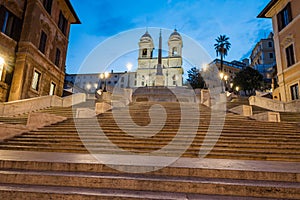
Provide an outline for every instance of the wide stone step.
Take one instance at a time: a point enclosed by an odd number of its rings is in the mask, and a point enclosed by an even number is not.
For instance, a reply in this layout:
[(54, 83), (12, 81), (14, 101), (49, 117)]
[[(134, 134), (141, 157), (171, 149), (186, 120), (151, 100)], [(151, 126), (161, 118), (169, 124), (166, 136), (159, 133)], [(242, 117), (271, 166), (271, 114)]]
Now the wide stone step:
[[(269, 147), (292, 148), (299, 148), (298, 142), (296, 142), (292, 140), (287, 143), (287, 141), (283, 141), (279, 140), (277, 141), (261, 140), (257, 140), (252, 138), (251, 140), (243, 141), (238, 139), (232, 140), (234, 139), (223, 139), (218, 140), (217, 146), (218, 145), (239, 146), (243, 147), (244, 146), (250, 145), (253, 147), (257, 147), (255, 146), (262, 147), (260, 146)], [(7, 143), (19, 142), (22, 143), (40, 143), (38, 142), (45, 143), (57, 143), (74, 144), (72, 143), (78, 144), (82, 143), (82, 140), (78, 137), (75, 136), (66, 138), (66, 137), (55, 138), (39, 137), (37, 137), (39, 138), (27, 136), (29, 137), (17, 137), (8, 141)], [(123, 138), (117, 137), (110, 137), (110, 139), (117, 143), (123, 143), (121, 142), (127, 143), (129, 140), (138, 144), (140, 140), (134, 139)], [(85, 139), (85, 142), (90, 143), (97, 143), (102, 141), (105, 137), (99, 136), (97, 137), (86, 137), (89, 139)], [(198, 137), (194, 139), (194, 145), (199, 142), (198, 146), (199, 145), (202, 145), (203, 139), (204, 137), (200, 139), (199, 137)], [(206, 145), (214, 144), (216, 140), (206, 140)], [(146, 140), (145, 143), (148, 144), (156, 144), (156, 142)], [(161, 138), (158, 140), (163, 141), (170, 141), (170, 139), (166, 138)], [(185, 141), (184, 138), (183, 141)]]
[[(236, 143), (233, 141), (223, 142), (225, 141), (219, 140), (216, 145), (215, 142), (214, 141), (208, 142), (206, 141), (203, 145), (203, 140), (194, 140), (190, 147), (203, 147), (210, 146), (214, 143), (215, 145), (214, 149), (221, 148), (225, 148), (230, 149), (234, 148), (243, 149), (264, 149), (277, 148), (273, 150), (286, 152), (291, 151), (300, 152), (300, 147), (297, 143), (291, 144), (281, 143), (283, 144), (272, 143), (274, 144), (267, 143), (263, 143), (257, 144), (255, 141), (251, 143), (247, 142), (249, 141), (243, 143), (239, 141), (241, 143)], [(57, 139), (53, 140), (26, 140), (28, 141), (14, 139), (4, 143), (0, 144), (1, 145), (25, 145), (32, 146), (59, 146), (63, 143), (69, 146), (82, 146), (82, 142), (80, 139), (76, 140), (61, 140)], [(121, 147), (146, 148), (156, 148), (157, 146), (164, 145), (169, 142), (170, 142), (171, 138), (168, 140), (159, 140), (161, 139), (153, 140), (142, 140), (134, 139), (134, 140), (126, 138), (118, 138), (111, 141), (115, 142), (114, 143)], [(106, 146), (106, 141), (102, 139), (99, 138), (91, 140), (84, 140), (84, 143), (90, 145), (88, 146), (93, 146), (97, 147)], [(173, 144), (179, 146), (176, 148), (180, 149), (186, 142), (184, 139), (180, 140), (176, 139)]]
[(231, 179), (202, 178), (165, 176), (138, 174), (120, 174), (76, 172), (59, 172), (12, 170), (0, 170), (1, 183), (35, 185), (52, 186), (60, 186), (75, 187), (92, 188), (115, 189), (151, 191), (172, 192), (190, 193), (201, 194), (214, 194), (227, 195), (248, 196), (261, 197), (259, 196), (278, 198), (292, 198), (296, 199), (300, 198), (300, 183), (267, 181), (258, 181)]
[[(205, 157), (210, 158), (232, 159), (249, 160), (267, 160), (290, 161), (300, 161), (300, 156), (297, 152), (284, 150), (280, 151), (270, 151), (267, 149), (263, 150), (251, 149), (247, 150), (243, 150), (239, 148), (235, 149), (221, 148), (215, 148)], [(92, 151), (93, 153), (106, 154), (119, 154), (128, 155), (133, 153), (140, 154), (147, 154), (151, 153), (157, 156), (165, 156), (169, 157), (181, 155), (183, 151), (184, 152), (182, 156), (194, 158), (199, 157), (199, 148), (190, 148), (185, 151), (185, 149), (162, 150), (158, 152), (153, 152), (156, 150), (160, 150), (160, 146), (150, 148), (144, 147), (145, 148), (120, 147), (124, 151), (121, 153), (117, 153), (116, 148), (109, 147), (103, 146), (102, 148), (98, 147), (89, 147), (89, 151)], [(54, 146), (37, 146), (15, 145), (3, 145), (1, 149), (12, 150), (34, 151), (55, 152), (64, 152), (83, 153), (85, 154), (89, 152), (82, 146), (74, 146), (68, 145), (60, 146), (62, 145)], [(207, 148), (203, 148), (204, 151)]]
[(20, 199), (24, 200), (41, 199), (53, 199), (76, 200), (139, 200), (146, 199), (171, 200), (186, 199), (195, 200), (199, 199), (206, 200), (267, 200), (277, 200), (273, 198), (261, 198), (249, 197), (235, 196), (213, 195), (204, 195), (194, 194), (167, 192), (158, 192), (129, 190), (111, 189), (98, 189), (92, 188), (92, 189), (76, 187), (63, 187), (31, 185), (7, 184), (0, 184), (0, 196), (5, 199)]
[[(121, 167), (117, 169), (134, 169), (138, 172), (139, 170), (151, 166), (160, 166), (160, 160), (165, 160), (165, 157), (145, 156), (139, 155), (133, 156), (131, 155), (127, 156), (108, 154), (107, 155), (103, 154), (104, 158), (112, 158), (107, 162), (108, 166), (96, 160), (92, 155), (88, 154), (65, 153), (43, 152), (10, 151), (0, 150), (2, 157), (0, 161), (0, 168), (3, 169), (27, 170), (56, 171), (83, 172), (119, 173), (119, 171), (110, 167), (116, 165)], [(168, 166), (166, 166), (157, 171), (153, 171), (149, 174), (162, 175), (191, 176), (196, 177), (219, 178), (241, 179), (254, 180), (283, 181), (290, 182), (300, 182), (300, 172), (299, 163), (295, 162), (254, 161), (245, 161), (222, 159), (211, 159), (189, 158), (180, 158)], [(144, 163), (137, 165), (131, 164), (126, 162), (122, 163), (122, 159), (134, 160), (134, 159), (143, 157), (147, 158)]]
[[(13, 152), (1, 151), (2, 159), (0, 165), (1, 167), (0, 174), (0, 194), (13, 195), (6, 190), (11, 187), (11, 189), (22, 192), (27, 188), (27, 192), (36, 193), (40, 193), (38, 187), (46, 189), (56, 188), (59, 193), (65, 189), (76, 188), (81, 195), (82, 191), (92, 189), (96, 191), (100, 191), (104, 189), (125, 191), (134, 194), (138, 190), (144, 192), (154, 192), (157, 194), (166, 194), (170, 192), (180, 195), (185, 194), (204, 195), (208, 194), (213, 195), (224, 195), (222, 196), (214, 196), (222, 198), (228, 195), (240, 198), (240, 196), (249, 197), (256, 197), (294, 199), (298, 199), (300, 194), (300, 171), (298, 163), (289, 162), (251, 161), (245, 161), (210, 159), (199, 159), (181, 158), (169, 166), (165, 166), (159, 170), (140, 174), (124, 173), (110, 167), (112, 165), (121, 167), (117, 169), (133, 169), (138, 171), (148, 167), (159, 165), (161, 159), (167, 159), (164, 157), (146, 157), (147, 163), (136, 165), (121, 164), (122, 156), (118, 155), (105, 155), (110, 158), (109, 166), (101, 164), (88, 154), (51, 153), (35, 152)], [(138, 157), (132, 156), (127, 156), (128, 159), (135, 159)], [(8, 186), (6, 189), (1, 186)]]

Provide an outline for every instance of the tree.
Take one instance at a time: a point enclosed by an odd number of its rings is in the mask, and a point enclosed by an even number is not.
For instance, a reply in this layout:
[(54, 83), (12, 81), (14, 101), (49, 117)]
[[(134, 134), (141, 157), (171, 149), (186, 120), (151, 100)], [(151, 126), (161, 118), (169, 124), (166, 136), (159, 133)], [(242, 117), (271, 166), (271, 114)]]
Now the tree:
[(215, 44), (214, 45), (216, 51), (217, 57), (220, 55), (221, 65), (221, 72), (223, 72), (223, 61), (225, 57), (225, 55), (226, 57), (231, 46), (231, 43), (229, 41), (229, 37), (228, 37), (225, 35), (220, 35), (216, 40), (217, 43)]
[(238, 86), (240, 89), (245, 91), (246, 94), (246, 91), (250, 91), (250, 95), (253, 94), (254, 90), (258, 89), (262, 86), (263, 80), (263, 76), (256, 70), (250, 67), (247, 67), (245, 68), (236, 74), (235, 78), (233, 79), (233, 83), (234, 87)]
[(189, 70), (188, 71), (188, 78), (187, 80), (194, 90), (196, 88), (201, 88), (203, 89), (205, 85), (205, 82), (203, 78), (200, 73), (199, 69), (195, 67), (193, 67)]

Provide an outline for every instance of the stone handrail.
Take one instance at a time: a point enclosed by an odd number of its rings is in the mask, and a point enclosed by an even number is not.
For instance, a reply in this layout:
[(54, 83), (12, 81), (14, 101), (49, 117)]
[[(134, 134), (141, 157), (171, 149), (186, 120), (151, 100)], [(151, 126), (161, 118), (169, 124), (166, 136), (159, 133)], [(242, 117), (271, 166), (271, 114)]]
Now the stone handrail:
[(0, 105), (0, 116), (8, 116), (6, 117), (22, 114), (27, 113), (38, 110), (43, 109), (54, 106), (57, 107), (67, 107), (86, 101), (86, 95), (82, 93), (77, 93), (79, 94), (73, 94), (73, 95), (62, 98), (54, 95), (52, 96), (45, 96), (21, 100), (2, 103)]
[(263, 97), (256, 96), (253, 96), (249, 97), (249, 104), (252, 105), (260, 107), (274, 111), (281, 112), (300, 112), (300, 100), (296, 100), (288, 102), (283, 102), (276, 100), (270, 99)]

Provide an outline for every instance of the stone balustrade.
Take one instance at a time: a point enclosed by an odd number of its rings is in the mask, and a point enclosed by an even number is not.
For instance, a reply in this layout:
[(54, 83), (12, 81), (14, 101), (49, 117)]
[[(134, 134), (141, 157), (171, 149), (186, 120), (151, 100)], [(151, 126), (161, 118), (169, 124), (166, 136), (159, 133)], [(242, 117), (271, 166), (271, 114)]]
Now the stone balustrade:
[(83, 102), (85, 102), (86, 98), (86, 95), (82, 93), (78, 93), (80, 94), (76, 94), (62, 98), (57, 96), (45, 96), (21, 100), (2, 103), (0, 105), (0, 116), (6, 116), (8, 117), (31, 112), (50, 107), (67, 107)]
[(249, 99), (249, 104), (252, 105), (260, 107), (274, 111), (281, 112), (300, 112), (300, 100), (296, 100), (288, 102), (283, 102), (276, 100), (266, 98), (257, 96), (251, 96)]

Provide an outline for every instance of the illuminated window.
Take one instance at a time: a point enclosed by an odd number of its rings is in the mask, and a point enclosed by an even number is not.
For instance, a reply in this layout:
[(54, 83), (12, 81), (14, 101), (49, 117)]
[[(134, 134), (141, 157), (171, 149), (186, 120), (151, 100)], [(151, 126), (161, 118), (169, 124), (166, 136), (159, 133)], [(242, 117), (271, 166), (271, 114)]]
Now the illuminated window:
[(2, 81), (2, 76), (4, 68), (4, 65), (2, 64), (0, 64), (0, 81)]
[(31, 88), (37, 91), (39, 90), (39, 85), (41, 73), (40, 73), (36, 71), (34, 71), (33, 77), (32, 81)]
[(50, 85), (50, 90), (49, 95), (54, 95), (55, 93), (56, 84), (52, 82)]

